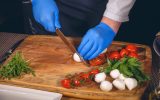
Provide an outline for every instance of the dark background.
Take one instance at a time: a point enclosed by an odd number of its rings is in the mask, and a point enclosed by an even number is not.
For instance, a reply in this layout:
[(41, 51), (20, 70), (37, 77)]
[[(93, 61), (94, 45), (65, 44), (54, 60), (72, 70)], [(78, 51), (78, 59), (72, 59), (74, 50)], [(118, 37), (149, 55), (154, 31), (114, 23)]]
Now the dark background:
[[(122, 25), (117, 36), (116, 36), (115, 40), (126, 41), (139, 43), (148, 45), (152, 46), (153, 40), (155, 38), (155, 34), (159, 32), (157, 31), (160, 31), (160, 0), (136, 0), (136, 2), (130, 13), (130, 21), (122, 24)], [(25, 33), (24, 30), (23, 11), (22, 7), (21, 0), (1, 0), (0, 5), (0, 32), (10, 32), (21, 33)]]

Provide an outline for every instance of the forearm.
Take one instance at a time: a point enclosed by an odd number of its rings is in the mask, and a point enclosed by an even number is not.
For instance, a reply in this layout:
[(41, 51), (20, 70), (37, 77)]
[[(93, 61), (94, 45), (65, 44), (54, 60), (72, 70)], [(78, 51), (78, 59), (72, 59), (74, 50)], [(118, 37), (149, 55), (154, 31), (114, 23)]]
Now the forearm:
[(109, 18), (115, 21), (122, 22), (128, 21), (129, 20), (129, 16), (128, 16), (130, 11), (134, 4), (136, 0), (109, 0), (106, 6), (106, 9), (103, 15), (104, 16)]
[(103, 17), (101, 21), (102, 22), (106, 24), (112, 28), (115, 33), (117, 33), (121, 25), (121, 22), (115, 21), (107, 17)]
[(129, 20), (129, 19), (128, 15), (135, 2), (135, 0), (109, 0), (106, 6), (106, 10), (105, 11), (102, 19), (101, 22), (103, 22), (112, 28), (115, 33), (117, 33), (121, 25), (121, 22), (124, 22)]

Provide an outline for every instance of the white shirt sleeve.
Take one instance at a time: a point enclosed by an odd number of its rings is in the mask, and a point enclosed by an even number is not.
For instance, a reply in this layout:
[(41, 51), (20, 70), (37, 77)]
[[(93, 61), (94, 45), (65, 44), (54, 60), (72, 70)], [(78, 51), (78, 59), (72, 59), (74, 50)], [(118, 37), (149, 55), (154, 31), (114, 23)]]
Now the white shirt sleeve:
[(129, 12), (133, 6), (136, 0), (109, 0), (106, 6), (106, 9), (103, 16), (107, 17), (113, 20), (120, 22), (124, 22), (129, 20), (129, 16), (128, 18)]

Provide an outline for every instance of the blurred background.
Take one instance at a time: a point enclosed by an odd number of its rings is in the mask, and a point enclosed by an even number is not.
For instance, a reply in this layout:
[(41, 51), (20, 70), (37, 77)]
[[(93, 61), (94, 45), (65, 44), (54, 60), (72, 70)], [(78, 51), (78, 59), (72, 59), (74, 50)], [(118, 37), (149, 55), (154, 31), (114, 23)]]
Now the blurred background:
[[(159, 2), (160, 0), (136, 0), (136, 2), (130, 13), (130, 21), (122, 24), (118, 34), (115, 39), (116, 40), (124, 41), (133, 42), (144, 44), (152, 46), (153, 41), (155, 37), (155, 34), (159, 32), (157, 31), (160, 31), (160, 6), (159, 8), (160, 3)], [(23, 13), (22, 0), (1, 0), (0, 5), (0, 32), (8, 32), (21, 33), (25, 33), (24, 28), (24, 23), (25, 25)]]

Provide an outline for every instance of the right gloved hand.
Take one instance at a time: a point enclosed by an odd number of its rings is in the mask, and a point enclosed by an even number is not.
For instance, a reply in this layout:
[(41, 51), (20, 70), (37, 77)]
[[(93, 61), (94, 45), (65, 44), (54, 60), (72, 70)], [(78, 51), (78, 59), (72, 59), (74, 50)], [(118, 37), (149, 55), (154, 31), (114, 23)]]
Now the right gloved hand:
[(56, 28), (61, 28), (61, 26), (59, 22), (59, 11), (57, 6), (55, 0), (32, 0), (32, 3), (33, 15), (36, 21), (42, 25), (46, 30), (51, 32), (55, 32)]

